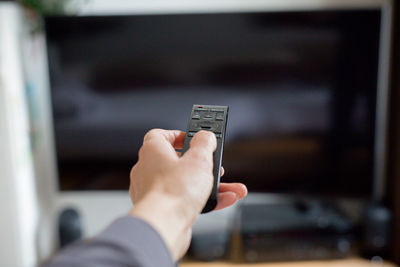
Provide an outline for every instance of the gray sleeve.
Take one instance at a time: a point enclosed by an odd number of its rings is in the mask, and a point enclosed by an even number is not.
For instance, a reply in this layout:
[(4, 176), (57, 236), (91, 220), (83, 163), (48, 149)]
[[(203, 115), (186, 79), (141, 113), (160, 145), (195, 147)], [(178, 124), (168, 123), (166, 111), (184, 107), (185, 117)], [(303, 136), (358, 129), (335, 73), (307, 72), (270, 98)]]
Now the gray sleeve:
[(90, 240), (74, 244), (63, 250), (48, 262), (42, 265), (42, 267), (95, 267), (154, 267), (174, 267), (175, 265), (167, 247), (159, 234), (148, 224), (140, 219), (128, 216), (117, 220), (98, 236)]

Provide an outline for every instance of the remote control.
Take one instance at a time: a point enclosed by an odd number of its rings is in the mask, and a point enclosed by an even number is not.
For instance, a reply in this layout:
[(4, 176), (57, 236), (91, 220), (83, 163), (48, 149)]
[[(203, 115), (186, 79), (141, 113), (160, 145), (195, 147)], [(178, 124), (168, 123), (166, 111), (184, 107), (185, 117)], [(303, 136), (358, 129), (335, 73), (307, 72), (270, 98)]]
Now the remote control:
[(218, 190), (220, 179), (222, 157), (228, 114), (228, 106), (200, 105), (193, 105), (192, 111), (190, 116), (182, 153), (182, 156), (189, 148), (191, 139), (198, 131), (203, 130), (211, 131), (216, 135), (217, 141), (217, 146), (213, 156), (213, 171), (214, 181), (212, 190), (209, 198), (202, 212), (203, 214), (213, 210), (216, 207), (218, 199)]

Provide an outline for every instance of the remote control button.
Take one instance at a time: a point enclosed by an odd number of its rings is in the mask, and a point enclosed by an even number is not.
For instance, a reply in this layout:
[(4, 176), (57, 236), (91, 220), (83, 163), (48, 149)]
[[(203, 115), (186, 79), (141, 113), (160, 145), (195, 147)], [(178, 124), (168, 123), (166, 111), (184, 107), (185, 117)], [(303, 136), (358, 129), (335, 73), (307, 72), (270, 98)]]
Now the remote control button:
[(207, 112), (210, 110), (206, 108), (196, 108), (193, 110), (198, 111), (202, 111)]
[(218, 133), (214, 135), (216, 135), (216, 138), (222, 138), (222, 134)]
[(197, 133), (195, 132), (188, 132), (188, 136), (191, 137), (192, 137)]
[(188, 132), (196, 132), (202, 130), (213, 131), (211, 132), (217, 133), (221, 133), (223, 128), (222, 123), (214, 121), (206, 120), (202, 120), (198, 121), (196, 120), (192, 120), (189, 125), (188, 128)]
[(222, 133), (222, 127), (218, 126), (218, 127), (213, 130), (213, 131), (215, 134), (220, 133)]
[(223, 112), (223, 110), (219, 109), (212, 108), (211, 111), (212, 112)]
[(192, 116), (192, 119), (197, 119), (195, 120), (200, 119), (200, 113), (198, 112), (194, 112)]
[(214, 122), (208, 121), (202, 121), (198, 123), (196, 124), (198, 125), (196, 125), (199, 130), (213, 130), (214, 127), (215, 129), (215, 125), (216, 126)]
[(213, 120), (215, 115), (214, 113), (207, 112), (203, 112), (202, 115), (202, 119), (209, 120)]
[(216, 120), (219, 121), (223, 121), (224, 119), (224, 114), (222, 113), (217, 113), (216, 116)]

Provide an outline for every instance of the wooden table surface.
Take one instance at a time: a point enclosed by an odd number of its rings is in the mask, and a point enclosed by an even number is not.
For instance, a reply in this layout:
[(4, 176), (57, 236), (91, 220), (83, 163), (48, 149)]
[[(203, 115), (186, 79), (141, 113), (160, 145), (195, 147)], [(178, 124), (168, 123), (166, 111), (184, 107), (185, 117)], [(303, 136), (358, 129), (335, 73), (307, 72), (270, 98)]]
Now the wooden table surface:
[(318, 267), (322, 266), (327, 267), (392, 267), (399, 266), (394, 264), (386, 262), (372, 262), (367, 260), (355, 258), (338, 260), (316, 261), (290, 262), (268, 263), (252, 263), (254, 264), (246, 263), (240, 263), (218, 262), (185, 262), (178, 265), (181, 267), (208, 267), (212, 266), (219, 267), (226, 267), (230, 266), (239, 267), (252, 267), (250, 266), (258, 267)]

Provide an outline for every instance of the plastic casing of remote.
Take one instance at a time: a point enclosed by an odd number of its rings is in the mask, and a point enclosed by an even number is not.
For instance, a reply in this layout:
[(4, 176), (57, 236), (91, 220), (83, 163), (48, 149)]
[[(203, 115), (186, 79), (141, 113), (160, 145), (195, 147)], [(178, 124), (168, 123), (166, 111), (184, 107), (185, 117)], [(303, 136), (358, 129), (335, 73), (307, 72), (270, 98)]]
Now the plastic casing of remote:
[[(217, 205), (218, 201), (218, 189), (220, 181), (221, 168), (223, 151), (229, 107), (227, 106), (205, 105), (197, 105), (197, 104), (193, 106), (190, 116), (183, 149), (182, 152), (182, 156), (189, 148), (191, 139), (195, 133), (201, 130), (208, 130), (213, 132), (216, 136), (217, 142), (217, 146), (213, 156), (213, 174), (214, 178), (212, 191), (206, 204), (201, 213), (206, 213), (214, 210)], [(216, 119), (208, 121), (201, 118), (194, 120), (193, 117), (196, 112), (199, 114), (210, 112), (210, 113), (215, 112), (214, 114), (221, 113), (223, 112), (223, 120), (216, 121)], [(201, 127), (202, 123), (205, 123), (206, 127)]]

